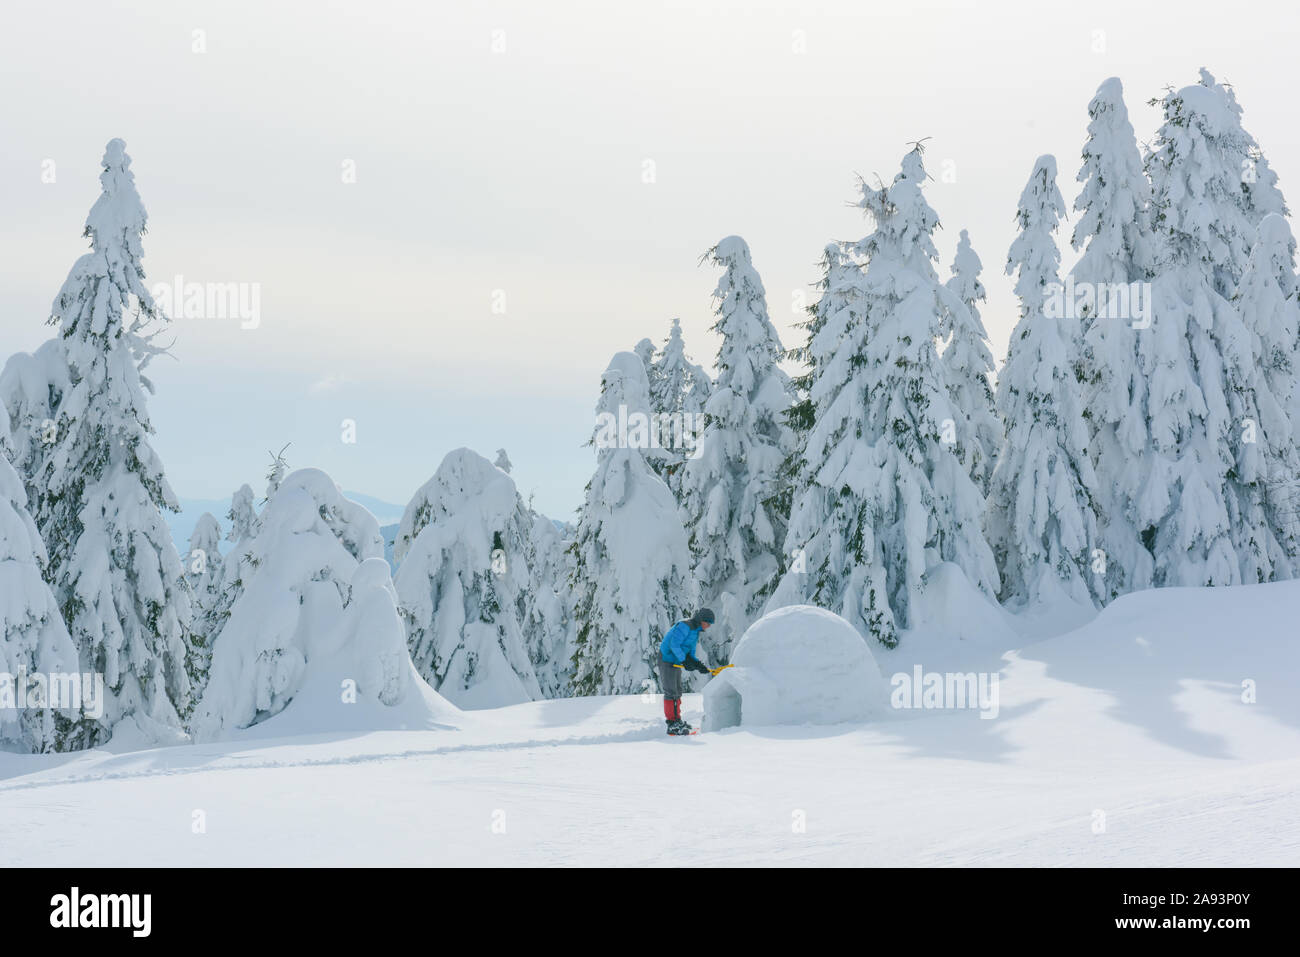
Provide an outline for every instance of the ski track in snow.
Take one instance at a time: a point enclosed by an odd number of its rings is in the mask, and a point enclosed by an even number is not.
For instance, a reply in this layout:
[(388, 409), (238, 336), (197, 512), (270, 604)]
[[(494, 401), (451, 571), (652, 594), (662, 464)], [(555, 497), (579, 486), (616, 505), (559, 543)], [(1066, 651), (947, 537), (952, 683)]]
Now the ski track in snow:
[[(0, 785), (0, 794), (10, 792), (95, 782), (218, 772), (352, 765), (402, 760), (470, 752), (491, 752), (575, 745), (596, 745), (629, 741), (658, 740), (666, 736), (659, 727), (647, 730), (553, 739), (537, 739), (473, 744), (451, 745), (440, 747), (306, 760), (280, 760), (224, 765), (164, 768), (109, 772)], [(243, 760), (243, 754), (223, 754), (222, 760)]]

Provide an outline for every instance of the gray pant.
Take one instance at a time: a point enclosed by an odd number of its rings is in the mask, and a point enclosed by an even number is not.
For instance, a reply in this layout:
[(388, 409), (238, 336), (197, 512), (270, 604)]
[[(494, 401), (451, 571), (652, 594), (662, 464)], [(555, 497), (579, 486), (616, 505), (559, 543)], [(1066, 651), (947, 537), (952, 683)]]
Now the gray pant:
[(658, 669), (664, 697), (671, 699), (680, 699), (682, 695), (682, 682), (683, 668), (682, 668), (664, 660), (661, 653), (659, 660)]

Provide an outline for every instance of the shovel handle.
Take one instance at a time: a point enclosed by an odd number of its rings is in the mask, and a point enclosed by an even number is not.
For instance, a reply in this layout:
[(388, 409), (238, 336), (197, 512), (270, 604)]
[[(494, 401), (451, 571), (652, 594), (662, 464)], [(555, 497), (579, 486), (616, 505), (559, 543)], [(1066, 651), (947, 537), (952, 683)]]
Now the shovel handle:
[[(734, 667), (731, 663), (714, 668), (708, 669), (712, 677), (718, 675), (721, 671), (727, 668)], [(673, 664), (673, 667), (680, 668), (684, 668), (684, 665), (680, 664)]]

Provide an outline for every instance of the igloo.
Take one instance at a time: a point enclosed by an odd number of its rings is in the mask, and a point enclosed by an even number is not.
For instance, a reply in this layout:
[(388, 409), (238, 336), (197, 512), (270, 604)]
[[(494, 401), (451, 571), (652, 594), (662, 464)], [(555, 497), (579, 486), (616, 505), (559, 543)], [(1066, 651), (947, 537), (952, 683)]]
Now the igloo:
[(731, 668), (726, 668), (703, 688), (704, 732), (741, 725), (830, 724), (866, 720), (888, 708), (888, 685), (878, 669), (865, 639), (844, 619), (828, 610), (806, 605), (779, 608), (760, 619), (748, 628), (734, 650)]

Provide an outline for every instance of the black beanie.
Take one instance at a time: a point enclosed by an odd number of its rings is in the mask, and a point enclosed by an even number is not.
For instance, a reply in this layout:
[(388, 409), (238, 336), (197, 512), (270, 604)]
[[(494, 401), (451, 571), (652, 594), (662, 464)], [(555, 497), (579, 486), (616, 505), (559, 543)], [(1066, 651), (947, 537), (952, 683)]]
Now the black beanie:
[(715, 616), (713, 611), (708, 608), (701, 608), (692, 616), (691, 623), (698, 625), (703, 622), (711, 624), (715, 623)]

